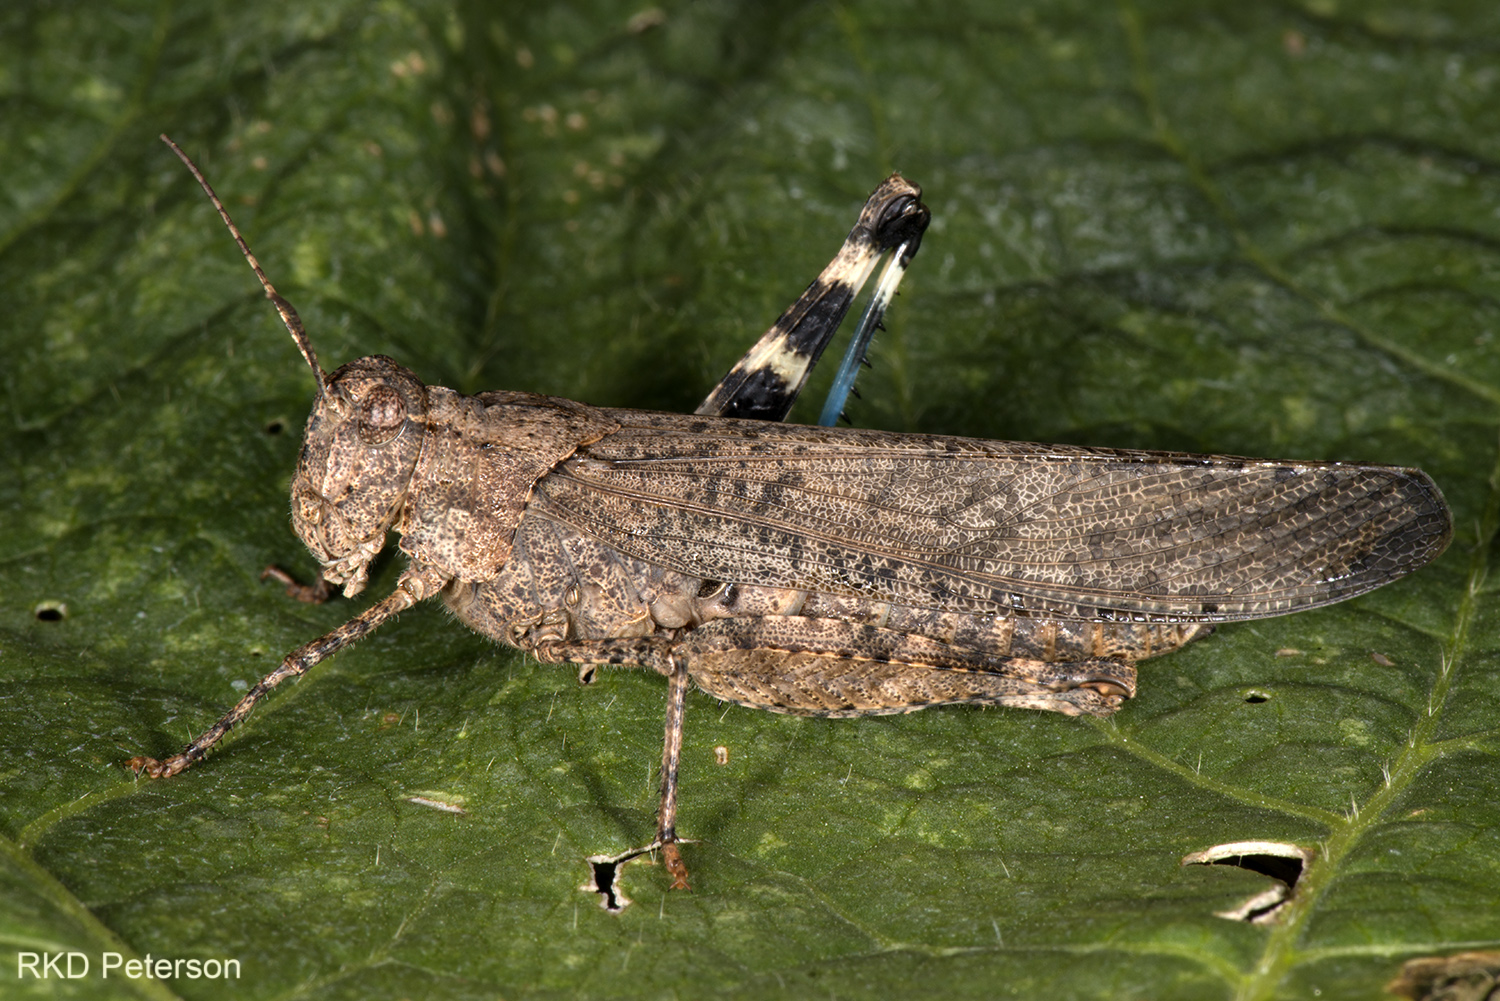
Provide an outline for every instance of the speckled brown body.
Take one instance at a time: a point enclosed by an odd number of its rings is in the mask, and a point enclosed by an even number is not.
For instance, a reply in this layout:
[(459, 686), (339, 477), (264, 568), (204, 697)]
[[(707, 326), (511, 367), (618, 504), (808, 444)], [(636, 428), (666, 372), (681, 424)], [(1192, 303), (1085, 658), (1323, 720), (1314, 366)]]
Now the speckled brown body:
[[(833, 717), (899, 713), (939, 704), (998, 704), (1105, 716), (1135, 692), (1135, 660), (1172, 650), (1224, 621), (1277, 615), (1346, 599), (1395, 579), (1435, 558), (1451, 536), (1451, 516), (1435, 485), (1419, 470), (995, 442), (779, 424), (860, 286), (886, 251), (903, 271), (930, 219), (917, 187), (894, 174), (872, 195), (839, 255), (690, 416), (603, 409), (529, 393), (497, 392), (468, 397), (423, 382), (389, 357), (361, 358), (325, 376), (292, 306), (277, 295), (200, 172), (178, 151), (215, 203), (318, 380), (318, 392), (292, 488), (292, 523), (332, 583), (355, 595), (392, 530), (410, 561), (394, 592), (329, 634), (296, 650), (182, 752), (163, 761), (137, 756), (128, 765), (156, 777), (176, 774), (198, 760), (273, 687), (359, 639), (399, 611), (438, 594), (472, 628), (552, 662), (633, 665), (669, 677), (658, 835), (676, 886), (686, 886), (686, 869), (675, 847), (676, 782), (688, 682), (721, 699), (775, 711)], [(327, 593), (321, 585), (290, 589), (308, 600)], [(895, 293), (883, 275), (877, 301)]]
[(611, 427), (538, 478), (511, 542), (511, 558), (491, 577), (453, 579), (443, 596), (472, 628), (548, 659), (661, 666), (679, 658), (698, 687), (725, 699), (774, 711), (840, 716), (901, 712), (943, 703), (996, 703), (1103, 715), (1134, 691), (1133, 661), (1172, 650), (1225, 620), (1261, 617), (1337, 601), (1388, 580), (1395, 568), (1430, 558), (1446, 540), (1446, 514), (1435, 488), (1418, 472), (1375, 467), (1049, 446), (603, 410), (591, 427)]

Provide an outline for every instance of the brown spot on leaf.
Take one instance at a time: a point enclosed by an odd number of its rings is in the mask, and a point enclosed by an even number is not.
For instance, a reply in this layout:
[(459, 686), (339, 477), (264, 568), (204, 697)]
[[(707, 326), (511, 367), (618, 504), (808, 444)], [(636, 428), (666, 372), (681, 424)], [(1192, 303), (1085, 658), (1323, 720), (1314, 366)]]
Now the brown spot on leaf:
[(1416, 1001), (1486, 1001), (1500, 994), (1500, 951), (1473, 951), (1442, 957), (1420, 957), (1404, 963), (1398, 976), (1385, 986), (1386, 992)]

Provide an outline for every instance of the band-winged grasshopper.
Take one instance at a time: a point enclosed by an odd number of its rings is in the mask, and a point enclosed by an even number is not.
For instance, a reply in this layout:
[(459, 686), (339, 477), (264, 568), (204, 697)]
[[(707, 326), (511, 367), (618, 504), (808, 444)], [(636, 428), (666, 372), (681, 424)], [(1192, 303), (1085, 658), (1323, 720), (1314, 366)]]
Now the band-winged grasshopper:
[[(936, 705), (993, 704), (1106, 716), (1135, 693), (1135, 660), (1165, 653), (1209, 632), (1214, 623), (1279, 615), (1347, 599), (1399, 578), (1437, 557), (1451, 538), (1451, 515), (1436, 485), (1418, 469), (1015, 443), (778, 424), (876, 259), (891, 250), (898, 279), (929, 220), (917, 188), (895, 175), (875, 191), (840, 254), (692, 416), (600, 408), (522, 392), (459, 393), (427, 385), (389, 357), (363, 357), (325, 375), (292, 307), (276, 293), (198, 169), (173, 145), (218, 208), (316, 377), (318, 391), (292, 487), (293, 525), (333, 583), (356, 595), (392, 530), (409, 562), (394, 592), (334, 631), (294, 651), (216, 724), (171, 758), (133, 758), (130, 767), (160, 778), (195, 763), (272, 688), (362, 637), (395, 613), (436, 595), (475, 630), (550, 662), (579, 664), (585, 680), (599, 664), (649, 668), (670, 679), (657, 837), (679, 886), (687, 886), (674, 823), (684, 701), (689, 682), (719, 699), (778, 712), (839, 717), (902, 713)], [(876, 313), (894, 286), (883, 281)]]

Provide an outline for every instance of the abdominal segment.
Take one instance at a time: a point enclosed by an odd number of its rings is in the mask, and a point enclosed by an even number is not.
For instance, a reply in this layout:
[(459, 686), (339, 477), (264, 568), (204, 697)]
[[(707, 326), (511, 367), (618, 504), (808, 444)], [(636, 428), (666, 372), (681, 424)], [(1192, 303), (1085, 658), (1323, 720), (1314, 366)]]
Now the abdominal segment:
[(898, 605), (856, 597), (704, 579), (627, 557), (569, 526), (530, 512), (517, 530), (511, 558), (492, 581), (454, 583), (444, 595), (450, 608), (475, 630), (519, 648), (653, 637), (686, 663), (698, 687), (726, 700), (778, 711), (820, 715), (853, 715), (908, 711), (928, 705), (979, 702), (1092, 713), (1107, 712), (1134, 691), (1133, 661), (1172, 650), (1212, 630), (1206, 623), (1079, 621), (1017, 615), (986, 615)]

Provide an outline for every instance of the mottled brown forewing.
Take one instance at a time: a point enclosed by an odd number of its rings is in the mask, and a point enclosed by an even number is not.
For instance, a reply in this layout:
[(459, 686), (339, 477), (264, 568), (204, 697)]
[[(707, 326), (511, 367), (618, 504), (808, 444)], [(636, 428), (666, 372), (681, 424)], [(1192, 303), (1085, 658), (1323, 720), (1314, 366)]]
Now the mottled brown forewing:
[(1298, 463), (1170, 453), (1027, 444), (686, 417), (608, 410), (622, 430), (580, 452), (538, 485), (537, 497), (550, 514), (637, 558), (715, 580), (794, 588), (977, 614), (1024, 612), (1058, 618), (1098, 620), (1230, 620), (1266, 617), (1340, 601), (1382, 585), (1431, 559), (1447, 544), (1450, 528), (1441, 494), (1419, 470), (1337, 463)]

